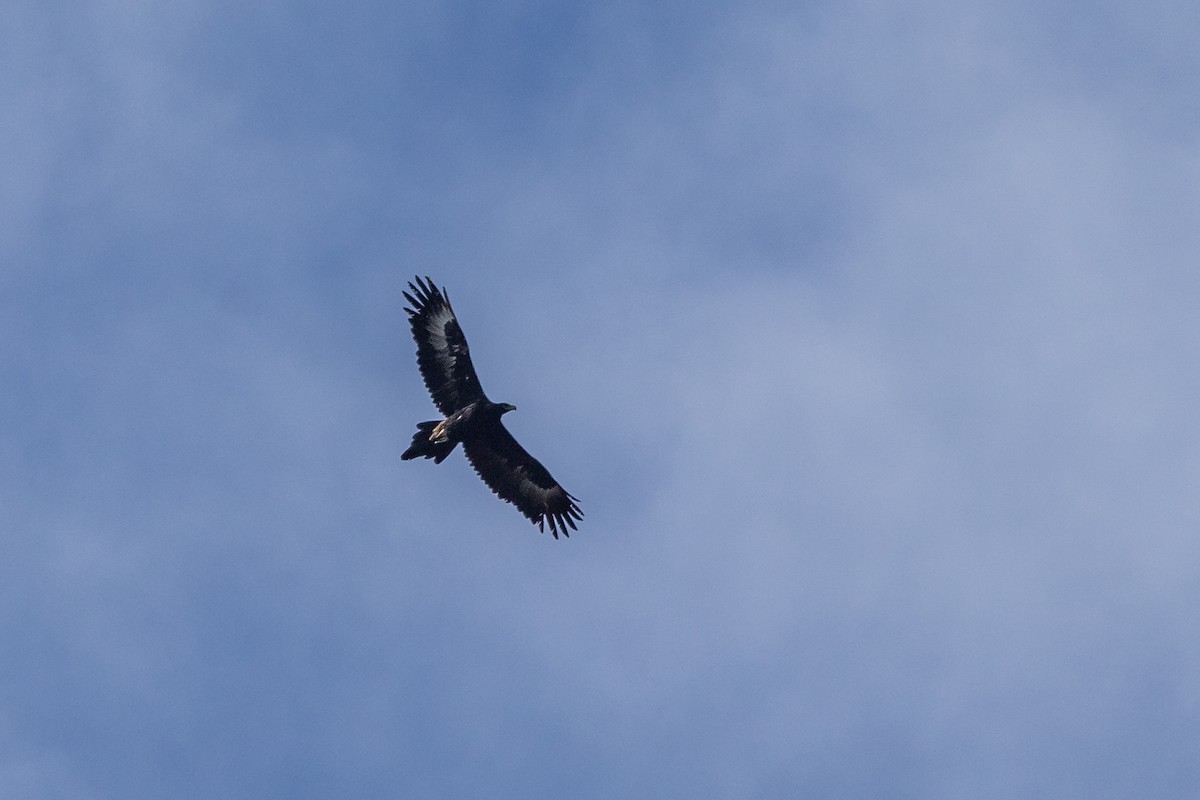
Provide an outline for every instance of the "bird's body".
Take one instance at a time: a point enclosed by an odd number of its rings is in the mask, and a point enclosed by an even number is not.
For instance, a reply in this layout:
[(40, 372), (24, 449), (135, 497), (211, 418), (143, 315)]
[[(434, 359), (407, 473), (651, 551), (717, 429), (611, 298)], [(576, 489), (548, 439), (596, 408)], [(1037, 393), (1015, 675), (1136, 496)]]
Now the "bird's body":
[(461, 442), (467, 457), (478, 474), (500, 498), (512, 503), (543, 531), (547, 521), (554, 537), (576, 529), (575, 521), (583, 518), (575, 498), (563, 489), (537, 460), (521, 447), (502, 424), (500, 417), (516, 406), (490, 401), (484, 394), (472, 364), (467, 343), (444, 290), (439, 290), (429, 278), (417, 278), (404, 295), (412, 307), (406, 308), (417, 347), (417, 360), (424, 382), (443, 419), (419, 423), (410, 446), (401, 456), (404, 461), (423, 456), (440, 464)]

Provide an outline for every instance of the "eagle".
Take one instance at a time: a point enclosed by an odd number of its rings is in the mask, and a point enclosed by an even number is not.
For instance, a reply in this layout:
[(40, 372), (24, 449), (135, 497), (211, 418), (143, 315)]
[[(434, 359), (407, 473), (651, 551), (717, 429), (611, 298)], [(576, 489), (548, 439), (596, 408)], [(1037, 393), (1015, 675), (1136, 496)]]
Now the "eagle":
[(491, 402), (483, 391), (471, 361), (468, 344), (443, 287), (440, 291), (431, 278), (417, 276), (403, 295), (411, 307), (405, 307), (417, 347), (417, 362), (425, 384), (443, 419), (418, 423), (412, 442), (401, 459), (430, 458), (440, 465), (460, 442), (474, 470), (498, 497), (512, 504), (544, 533), (547, 521), (555, 539), (576, 529), (576, 521), (583, 518), (577, 499), (563, 489), (537, 459), (531, 456), (503, 426), (500, 416), (516, 409), (512, 404)]

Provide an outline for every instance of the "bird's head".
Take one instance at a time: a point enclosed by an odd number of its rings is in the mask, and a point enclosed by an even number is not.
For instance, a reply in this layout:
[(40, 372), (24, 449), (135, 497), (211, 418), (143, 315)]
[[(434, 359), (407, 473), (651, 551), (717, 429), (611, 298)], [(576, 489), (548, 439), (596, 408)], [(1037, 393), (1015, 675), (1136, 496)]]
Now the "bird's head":
[(502, 415), (508, 412), (516, 410), (516, 406), (508, 403), (499, 403), (498, 406), (499, 414)]

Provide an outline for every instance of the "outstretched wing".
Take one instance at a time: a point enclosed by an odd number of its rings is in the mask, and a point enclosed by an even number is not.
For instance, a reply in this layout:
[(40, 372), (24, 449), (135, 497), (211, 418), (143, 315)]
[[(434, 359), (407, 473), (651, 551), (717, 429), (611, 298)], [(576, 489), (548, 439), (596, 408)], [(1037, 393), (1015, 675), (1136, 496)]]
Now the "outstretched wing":
[(408, 284), (413, 293), (402, 293), (412, 307), (404, 309), (409, 315), (413, 337), (417, 345), (417, 361), (426, 386), (437, 409), (447, 416), (484, 396), (478, 378), (471, 362), (468, 345), (444, 290), (439, 290), (430, 278), (417, 278)]
[(467, 458), (483, 480), (500, 498), (513, 504), (543, 531), (545, 522), (549, 523), (553, 536), (557, 539), (560, 532), (569, 537), (569, 530), (576, 530), (575, 520), (582, 520), (583, 514), (574, 497), (565, 491), (539, 462), (528, 453), (496, 418), (463, 443)]

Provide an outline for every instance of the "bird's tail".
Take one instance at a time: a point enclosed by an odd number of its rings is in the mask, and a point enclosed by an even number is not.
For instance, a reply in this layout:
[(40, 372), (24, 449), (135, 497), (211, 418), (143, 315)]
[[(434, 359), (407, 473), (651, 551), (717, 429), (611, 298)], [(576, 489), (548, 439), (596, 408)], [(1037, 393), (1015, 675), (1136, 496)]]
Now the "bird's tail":
[(449, 456), (457, 444), (456, 440), (446, 440), (439, 442), (431, 441), (431, 436), (434, 429), (438, 424), (438, 420), (418, 423), (418, 431), (414, 434), (411, 445), (401, 456), (401, 460), (409, 460), (418, 457), (433, 458), (436, 463), (440, 463)]

